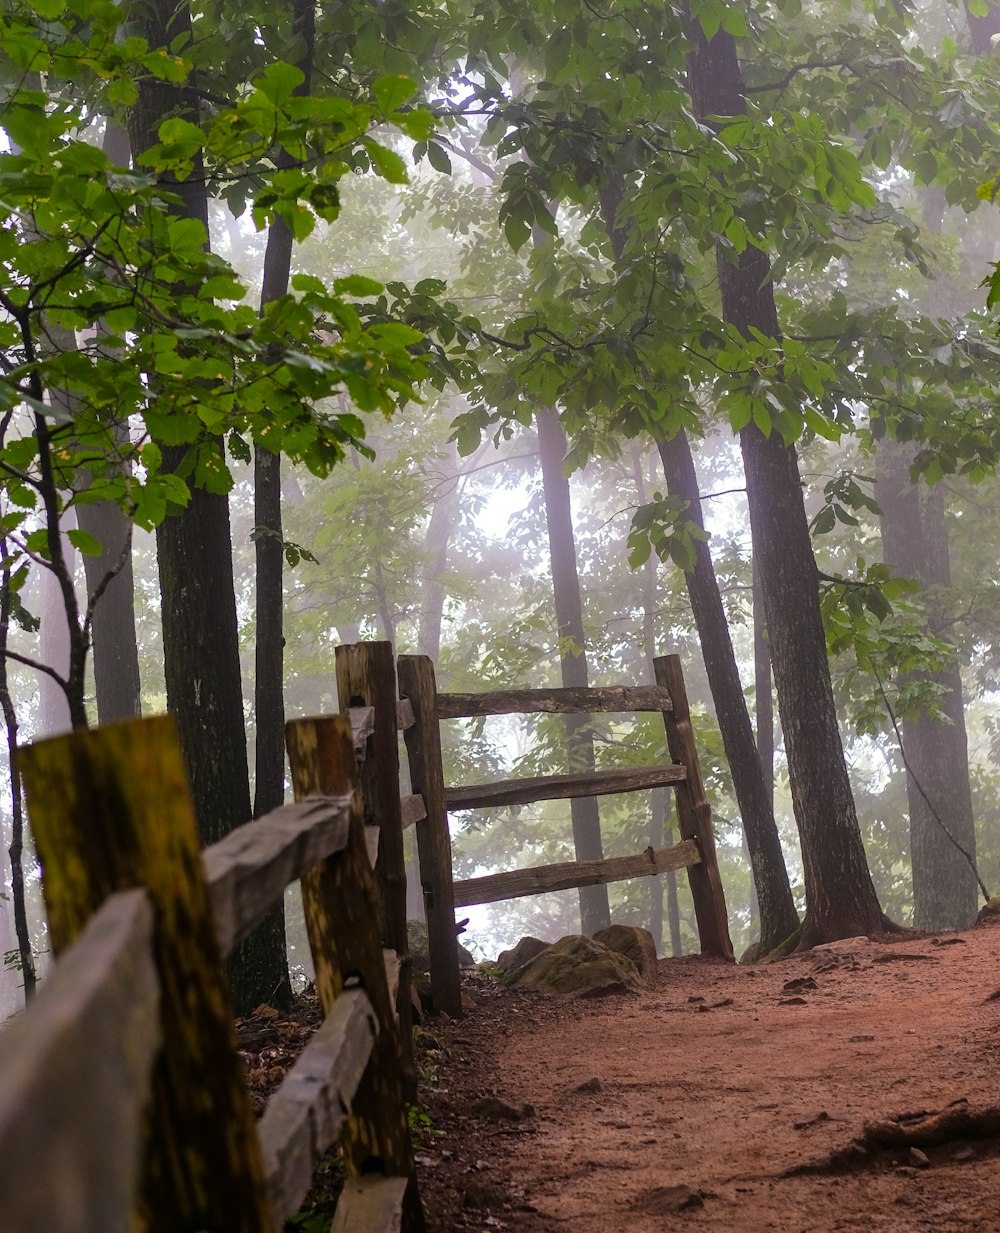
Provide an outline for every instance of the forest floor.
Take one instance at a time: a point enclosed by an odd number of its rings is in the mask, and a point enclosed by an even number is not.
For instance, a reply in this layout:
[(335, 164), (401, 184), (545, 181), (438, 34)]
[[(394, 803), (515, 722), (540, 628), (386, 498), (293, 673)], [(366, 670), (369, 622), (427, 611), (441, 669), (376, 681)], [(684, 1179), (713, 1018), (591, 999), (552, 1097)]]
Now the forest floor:
[(660, 961), (657, 986), (637, 995), (569, 1002), (502, 988), (484, 976), (470, 978), (470, 1008), (462, 1021), (423, 1029), (422, 1121), (418, 1126), (419, 1185), (433, 1230), (505, 1230), (532, 1233), (570, 1228), (576, 1233), (661, 1233), (672, 1230), (904, 1233), (1000, 1233), (1000, 1001), (990, 998), (1000, 983), (1000, 929), (995, 925), (957, 934), (849, 940), (765, 966), (735, 967), (696, 958)]

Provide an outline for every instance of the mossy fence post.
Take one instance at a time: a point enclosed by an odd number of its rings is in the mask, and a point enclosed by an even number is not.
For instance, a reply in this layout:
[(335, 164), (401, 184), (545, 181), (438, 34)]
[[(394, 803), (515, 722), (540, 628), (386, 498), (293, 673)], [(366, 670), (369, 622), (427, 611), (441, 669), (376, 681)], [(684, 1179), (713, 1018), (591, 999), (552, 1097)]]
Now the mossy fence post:
[[(402, 1225), (405, 1233), (420, 1233), (424, 1226), (417, 1190), (403, 1086), (400, 1043), (377, 929), (379, 894), (364, 842), (364, 822), (357, 794), (351, 818), (352, 837), (345, 854), (316, 866), (302, 881), (304, 913), (315, 967), (317, 989), (326, 1015), (344, 989), (360, 986), (366, 991), (376, 1016), (378, 1031), (369, 1066), (359, 1087), (342, 1132), (341, 1144), (349, 1177), (377, 1174), (408, 1178)], [(312, 796), (342, 796), (352, 791), (356, 781), (354, 748), (349, 718), (340, 716), (289, 721), (285, 731), (295, 799), (300, 802)]]
[(20, 756), (35, 843), (44, 872), (43, 887), (52, 950), (57, 955), (76, 939), (108, 895), (136, 886), (145, 887), (154, 911), (154, 951), (161, 990), (162, 1048), (154, 1069), (135, 1228), (180, 1233), (274, 1233), (254, 1120), (240, 1066), (223, 968), (212, 921), (195, 816), (173, 721), (163, 716), (73, 732), (23, 749)]

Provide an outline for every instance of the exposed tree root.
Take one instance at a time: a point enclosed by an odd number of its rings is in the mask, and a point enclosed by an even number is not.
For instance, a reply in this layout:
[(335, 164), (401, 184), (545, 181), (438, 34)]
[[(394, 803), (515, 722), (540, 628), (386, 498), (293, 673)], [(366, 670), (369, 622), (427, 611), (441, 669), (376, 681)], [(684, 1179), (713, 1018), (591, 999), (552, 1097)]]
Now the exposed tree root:
[(926, 1149), (958, 1140), (980, 1140), (1000, 1137), (1000, 1108), (994, 1106), (972, 1107), (963, 1099), (939, 1111), (922, 1111), (897, 1115), (892, 1118), (867, 1124), (862, 1134), (843, 1147), (815, 1160), (796, 1165), (778, 1174), (780, 1178), (850, 1171), (871, 1163), (872, 1157), (879, 1153), (910, 1148)]

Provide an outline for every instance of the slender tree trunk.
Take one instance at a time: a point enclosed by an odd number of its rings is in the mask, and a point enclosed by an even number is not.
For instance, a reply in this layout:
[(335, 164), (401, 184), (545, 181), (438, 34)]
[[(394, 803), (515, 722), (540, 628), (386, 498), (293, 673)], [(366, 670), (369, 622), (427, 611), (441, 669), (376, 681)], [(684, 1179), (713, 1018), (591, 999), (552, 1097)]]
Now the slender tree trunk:
[[(800, 928), (773, 813), (773, 797), (764, 779), (724, 607), (708, 544), (696, 541), (694, 569), (684, 575), (722, 738), (741, 813), (753, 875), (752, 882), (754, 903), (759, 907), (761, 925), (757, 951), (766, 954), (788, 940)], [(704, 531), (700, 493), (694, 461), (686, 433), (681, 429), (671, 438), (655, 437), (669, 494), (687, 501), (686, 517)], [(617, 260), (622, 258), (628, 233), (615, 222), (624, 191), (621, 180), (612, 175), (601, 197), (602, 216)]]
[(447, 481), (446, 490), (438, 496), (433, 505), (425, 538), (426, 568), (421, 597), (418, 636), (419, 653), (427, 656), (437, 663), (440, 654), (443, 608), (446, 595), (444, 580), (450, 544), (460, 509), (460, 481), (457, 476)]
[[(175, 716), (204, 844), (215, 842), (251, 816), (228, 498), (194, 487), (188, 507), (167, 517), (157, 530), (164, 662), (168, 707)], [(266, 926), (239, 946), (229, 966), (236, 1013), (246, 1013), (262, 1002), (287, 999), (290, 992), (284, 948)], [(177, 114), (197, 123), (198, 115), (193, 93), (148, 76), (138, 83), (138, 98), (128, 117), (132, 150), (137, 156), (155, 143), (160, 122)], [(192, 36), (188, 4), (165, 0), (153, 0), (138, 10), (151, 48), (182, 44)], [(203, 169), (198, 161), (189, 179), (169, 185), (178, 197), (177, 215), (201, 221), (208, 235), (208, 206)], [(177, 470), (186, 459), (186, 447), (164, 446), (163, 470)]]
[[(760, 953), (767, 953), (788, 940), (799, 927), (769, 793), (762, 772), (728, 624), (708, 544), (695, 541), (696, 565), (685, 577), (722, 738), (742, 816), (760, 909), (761, 924)], [(703, 529), (704, 525), (695, 465), (684, 430), (671, 439), (657, 441), (669, 493), (689, 502), (684, 516)]]
[[(546, 407), (538, 411), (536, 417), (559, 645), (562, 684), (566, 687), (587, 687), (589, 683), (581, 596), (577, 564), (569, 483), (564, 471), (566, 439), (556, 411)], [(595, 797), (571, 800), (572, 822), (576, 859), (581, 860), (603, 859), (598, 801)], [(588, 715), (568, 715), (565, 722), (573, 771), (592, 771), (595, 765), (593, 739)], [(610, 910), (606, 886), (582, 887), (579, 892), (582, 932), (589, 936), (610, 924)]]
[[(39, 634), (39, 655), (42, 663), (58, 672), (63, 679), (68, 678), (70, 658), (70, 638), (68, 621), (58, 580), (49, 568), (37, 568), (39, 618), (41, 623)], [(33, 737), (52, 736), (69, 731), (73, 727), (66, 691), (47, 674), (38, 673), (38, 714)]]
[(131, 551), (131, 523), (116, 505), (109, 501), (78, 505), (77, 518), (80, 528), (96, 538), (101, 545), (100, 555), (83, 557), (88, 597), (92, 597), (110, 573), (117, 571), (102, 593), (94, 609), (92, 628), (92, 642), (98, 722), (104, 724), (139, 716), (141, 692), (134, 607), (134, 580)]
[[(755, 558), (759, 565), (776, 688), (788, 762), (794, 811), (800, 834), (806, 893), (806, 914), (799, 945), (803, 948), (842, 937), (878, 932), (889, 925), (880, 908), (865, 856), (836, 716), (818, 593), (818, 576), (804, 505), (796, 452), (775, 432), (766, 437), (753, 423), (740, 432)], [(703, 119), (746, 113), (742, 74), (733, 37), (723, 30), (707, 41), (699, 24), (690, 23), (693, 50), (688, 59), (689, 88), (696, 114)], [(771, 338), (780, 338), (768, 255), (751, 245), (735, 261), (719, 246), (717, 256), (723, 319), (748, 334), (752, 326)]]
[[(255, 541), (256, 580), (255, 713), (256, 724), (254, 817), (259, 817), (283, 803), (285, 784), (284, 720), (283, 541), (280, 456), (257, 443), (254, 456), (255, 525), (259, 533)], [(276, 219), (269, 228), (264, 260), (261, 309), (287, 294), (290, 282), (293, 235), (285, 220)], [(315, 42), (315, 0), (292, 0), (293, 31), (303, 39), (304, 53), (298, 65), (305, 77), (295, 93), (306, 94), (310, 92)], [(283, 911), (275, 911), (272, 928), (279, 929), (284, 942)], [(279, 167), (291, 166), (292, 159), (282, 150), (276, 159)]]
[[(962, 681), (957, 663), (932, 679), (945, 690), (938, 702), (948, 722), (939, 722), (924, 716), (900, 720), (905, 755), (915, 926), (930, 931), (968, 927), (975, 919), (978, 904), (977, 883), (970, 859), (975, 861), (976, 839), (969, 771)], [(928, 616), (931, 629), (938, 633), (944, 615), (933, 592), (950, 587), (950, 562), (941, 488), (922, 490), (911, 483), (909, 470), (916, 448), (886, 440), (880, 448), (877, 498), (882, 511), (883, 560), (896, 575), (915, 579), (928, 589)]]
[(24, 809), (21, 775), (18, 764), (18, 720), (9, 685), (7, 649), (10, 629), (11, 607), (10, 570), (8, 544), (5, 538), (0, 540), (0, 708), (3, 714), (7, 739), (9, 778), (12, 806), (11, 842), (8, 851), (11, 864), (12, 904), (20, 964), (24, 985), (25, 1003), (32, 1000), (36, 988), (36, 976), (27, 911), (23, 865)]

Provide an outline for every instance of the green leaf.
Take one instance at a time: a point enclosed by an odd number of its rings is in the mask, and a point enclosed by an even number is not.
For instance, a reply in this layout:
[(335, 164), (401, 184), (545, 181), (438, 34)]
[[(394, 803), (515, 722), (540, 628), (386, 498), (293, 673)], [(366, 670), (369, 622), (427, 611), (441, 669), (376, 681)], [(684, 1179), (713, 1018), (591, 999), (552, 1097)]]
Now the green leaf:
[(255, 82), (256, 90), (271, 102), (280, 105), (287, 101), (305, 81), (305, 76), (302, 70), (296, 66), (282, 61), (278, 61), (269, 65), (262, 76)]
[(357, 274), (353, 274), (334, 280), (334, 292), (338, 295), (344, 295), (365, 297), (380, 295), (384, 289), (384, 285), (376, 280)]
[(387, 114), (395, 111), (414, 96), (417, 92), (417, 86), (410, 78), (403, 75), (388, 75), (377, 78), (373, 83), (372, 89), (381, 111)]
[(389, 183), (398, 184), (407, 184), (409, 179), (404, 161), (400, 155), (369, 138), (365, 138), (363, 144), (374, 168), (379, 175)]
[(427, 155), (429, 164), (441, 174), (452, 175), (452, 163), (447, 151), (439, 143), (432, 141), (427, 145)]
[(72, 545), (83, 554), (89, 556), (100, 556), (102, 549), (100, 542), (92, 535), (78, 528), (67, 531), (67, 537)]

